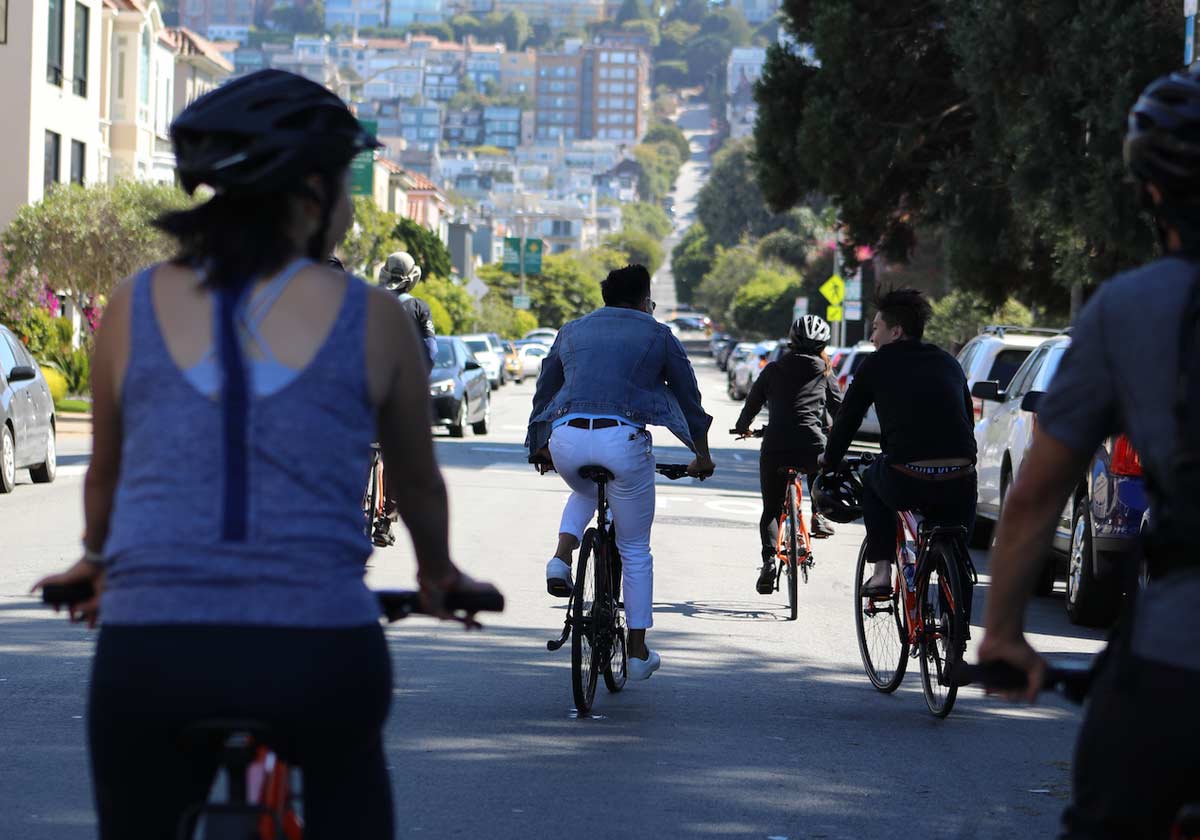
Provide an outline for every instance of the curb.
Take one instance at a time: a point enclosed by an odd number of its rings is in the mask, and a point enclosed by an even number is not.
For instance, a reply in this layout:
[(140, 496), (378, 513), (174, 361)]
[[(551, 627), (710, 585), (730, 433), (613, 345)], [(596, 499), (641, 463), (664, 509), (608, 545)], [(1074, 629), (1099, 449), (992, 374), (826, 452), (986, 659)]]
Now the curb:
[(92, 414), (60, 412), (56, 414), (56, 430), (58, 434), (91, 436), (92, 432)]

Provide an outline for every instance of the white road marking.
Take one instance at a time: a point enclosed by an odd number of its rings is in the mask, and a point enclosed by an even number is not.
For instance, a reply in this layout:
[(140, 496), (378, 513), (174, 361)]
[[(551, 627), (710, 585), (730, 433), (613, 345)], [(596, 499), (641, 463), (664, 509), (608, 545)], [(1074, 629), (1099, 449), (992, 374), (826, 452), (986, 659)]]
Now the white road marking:
[(488, 452), (510, 454), (508, 455), (519, 456), (523, 454), (520, 450), (510, 447), (470, 446), (471, 451), (480, 452)]

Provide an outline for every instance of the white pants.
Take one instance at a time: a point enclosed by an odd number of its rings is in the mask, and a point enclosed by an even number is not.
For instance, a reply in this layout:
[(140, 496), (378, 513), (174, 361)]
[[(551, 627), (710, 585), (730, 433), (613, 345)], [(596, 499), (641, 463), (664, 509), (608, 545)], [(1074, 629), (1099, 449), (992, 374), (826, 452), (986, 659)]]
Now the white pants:
[(562, 425), (553, 430), (549, 446), (556, 470), (572, 490), (563, 512), (560, 531), (580, 539), (597, 512), (597, 484), (578, 475), (580, 467), (591, 465), (603, 466), (613, 473), (614, 479), (606, 484), (606, 494), (615, 528), (617, 544), (623, 566), (623, 597), (628, 628), (645, 629), (652, 626), (653, 562), (650, 550), (650, 536), (655, 510), (655, 465), (650, 432), (623, 425), (591, 430)]

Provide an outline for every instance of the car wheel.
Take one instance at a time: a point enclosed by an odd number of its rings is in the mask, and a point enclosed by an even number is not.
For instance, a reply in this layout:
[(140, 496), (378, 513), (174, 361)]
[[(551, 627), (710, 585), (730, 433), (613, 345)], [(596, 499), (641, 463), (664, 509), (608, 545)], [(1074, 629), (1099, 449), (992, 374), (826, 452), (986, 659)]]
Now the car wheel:
[(1119, 590), (1109, 581), (1101, 580), (1096, 577), (1089, 501), (1085, 496), (1077, 503), (1072, 521), (1072, 532), (1068, 562), (1065, 605), (1069, 619), (1074, 624), (1088, 626), (1105, 626), (1114, 619), (1119, 602)]
[(485, 435), (489, 432), (491, 404), (490, 403), (490, 398), (485, 398), (483, 413), (481, 418), (478, 422), (472, 423), (472, 429), (476, 435)]
[(15, 457), (15, 446), (12, 432), (9, 426), (5, 425), (0, 428), (0, 494), (10, 493), (15, 485), (16, 462)]
[(45, 448), (45, 456), (42, 463), (29, 469), (33, 483), (48, 483), (53, 482), (56, 476), (56, 436), (54, 426), (51, 425), (48, 432)]
[(465, 429), (467, 424), (468, 412), (468, 399), (464, 396), (460, 403), (456, 419), (449, 427), (449, 433), (451, 437), (460, 438), (465, 437)]

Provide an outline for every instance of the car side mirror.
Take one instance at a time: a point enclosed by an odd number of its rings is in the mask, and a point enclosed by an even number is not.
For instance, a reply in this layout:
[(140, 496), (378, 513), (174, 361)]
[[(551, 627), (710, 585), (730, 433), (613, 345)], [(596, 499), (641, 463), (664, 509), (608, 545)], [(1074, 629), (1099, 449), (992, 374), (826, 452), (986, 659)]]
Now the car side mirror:
[(1041, 391), (1031, 391), (1026, 394), (1022, 400), (1021, 406), (1022, 410), (1034, 413), (1038, 412), (1040, 404), (1045, 392)]
[(37, 376), (37, 372), (34, 367), (26, 365), (17, 365), (11, 369), (7, 377), (10, 383), (35, 380)]
[(479, 362), (472, 359), (470, 359), (465, 362), (464, 369), (469, 371), (482, 369), (482, 366)]
[(972, 387), (971, 392), (972, 396), (979, 399), (998, 402), (1002, 400), (1002, 394), (997, 381), (987, 380), (982, 380), (975, 383)]

